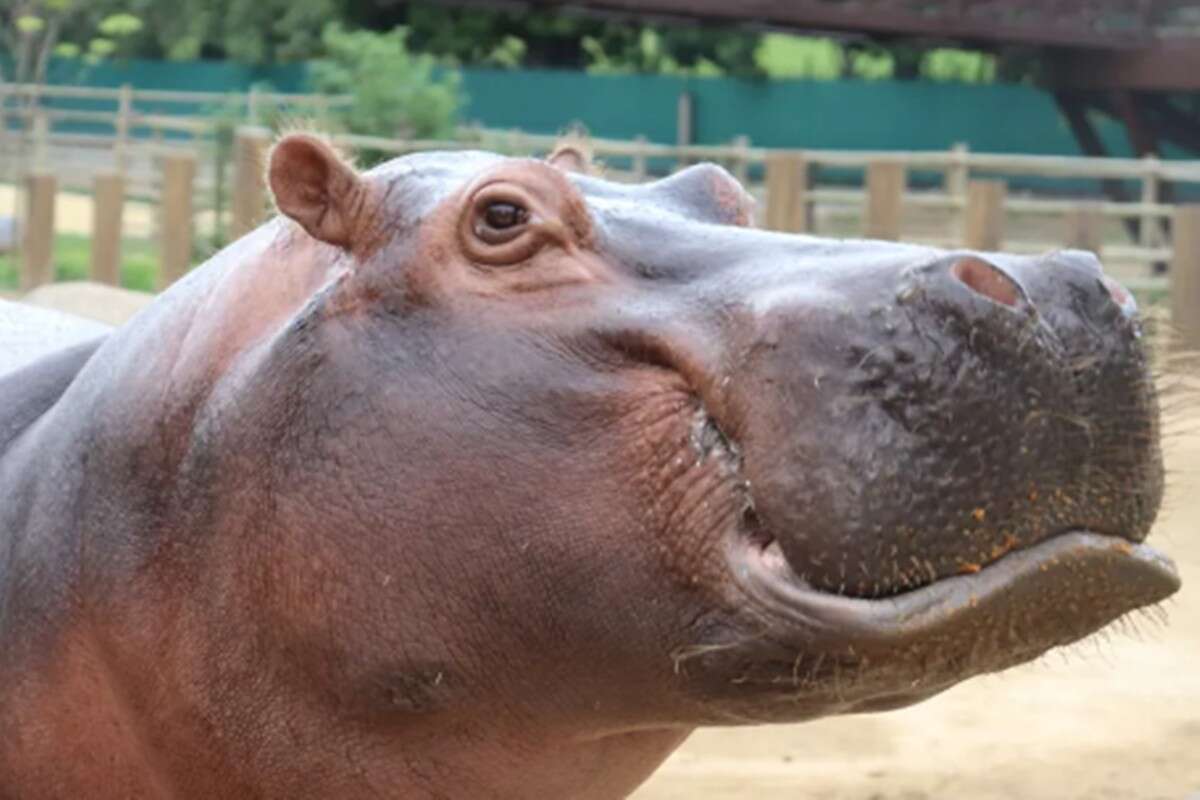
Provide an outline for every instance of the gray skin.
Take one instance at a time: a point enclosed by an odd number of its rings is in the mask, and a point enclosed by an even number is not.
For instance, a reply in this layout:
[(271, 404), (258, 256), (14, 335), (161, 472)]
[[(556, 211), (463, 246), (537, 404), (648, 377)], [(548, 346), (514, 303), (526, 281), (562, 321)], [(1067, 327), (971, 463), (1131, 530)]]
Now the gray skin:
[(704, 164), (648, 186), (621, 186), (582, 174), (579, 154), (568, 149), (547, 162), (458, 153), (409, 156), (359, 175), (315, 138), (293, 134), (274, 148), (269, 176), (282, 216), (215, 256), (124, 327), (0, 377), (0, 798), (625, 797), (697, 726), (785, 722), (910, 705), (977, 674), (1006, 668), (1083, 637), (1179, 588), (1171, 562), (1143, 544), (1161, 501), (1158, 408), (1132, 299), (1081, 252), (1028, 258), (772, 234), (747, 227), (752, 202), (722, 169)]

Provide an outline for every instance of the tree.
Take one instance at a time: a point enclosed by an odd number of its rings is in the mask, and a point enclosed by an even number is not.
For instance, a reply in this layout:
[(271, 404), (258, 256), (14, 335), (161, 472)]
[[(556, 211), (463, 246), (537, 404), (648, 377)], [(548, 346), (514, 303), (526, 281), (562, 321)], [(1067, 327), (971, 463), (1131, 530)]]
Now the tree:
[(312, 65), (313, 88), (322, 93), (352, 95), (351, 105), (338, 112), (342, 123), (350, 130), (357, 133), (406, 138), (438, 138), (451, 136), (463, 101), (457, 73), (438, 73), (436, 61), (431, 55), (412, 55), (407, 46), (408, 31), (401, 27), (386, 33), (345, 30), (336, 22), (325, 28), (321, 41), (328, 56)]
[(636, 21), (611, 20), (553, 10), (516, 12), (500, 9), (447, 7), (441, 3), (421, 2), (396, 3), (379, 0), (346, 5), (351, 24), (377, 30), (402, 25), (410, 30), (410, 44), (415, 51), (427, 52), (461, 65), (518, 66), (620, 72), (763, 75), (755, 57), (760, 35), (752, 32), (700, 26), (659, 27)]
[(114, 10), (109, 13), (97, 14), (95, 8), (83, 0), (0, 0), (4, 24), (0, 28), (0, 51), (9, 56), (10, 62), (8, 77), (0, 64), (0, 79), (7, 78), (15, 83), (43, 83), (45, 79), (51, 56), (78, 57), (95, 60), (115, 55), (121, 42), (142, 29), (141, 18), (126, 11)]

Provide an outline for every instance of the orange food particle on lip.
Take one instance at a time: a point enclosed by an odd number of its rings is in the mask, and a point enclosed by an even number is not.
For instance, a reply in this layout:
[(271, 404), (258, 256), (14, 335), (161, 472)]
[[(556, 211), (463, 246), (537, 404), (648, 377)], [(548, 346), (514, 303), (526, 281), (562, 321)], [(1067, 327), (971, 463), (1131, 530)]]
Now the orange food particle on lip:
[(972, 512), (972, 516), (976, 522), (982, 523), (986, 518), (986, 509), (982, 508), (977, 508)]
[(1132, 555), (1134, 550), (1133, 546), (1130, 543), (1122, 541), (1123, 542), (1116, 542), (1112, 548), (1125, 555)]
[(977, 574), (982, 570), (982, 566), (975, 563), (965, 563), (960, 566), (959, 573), (960, 575)]
[(991, 556), (993, 560), (997, 560), (1018, 547), (1020, 541), (1011, 533), (1006, 533), (1004, 541), (993, 548), (991, 552)]

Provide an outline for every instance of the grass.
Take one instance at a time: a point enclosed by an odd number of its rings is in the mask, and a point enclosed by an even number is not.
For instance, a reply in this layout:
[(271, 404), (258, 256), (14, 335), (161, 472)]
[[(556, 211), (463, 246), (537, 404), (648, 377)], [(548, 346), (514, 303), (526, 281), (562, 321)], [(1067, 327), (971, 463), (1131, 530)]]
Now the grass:
[[(153, 242), (147, 239), (127, 238), (122, 243), (121, 285), (130, 289), (151, 292), (155, 290), (159, 267), (157, 250)], [(89, 277), (90, 261), (90, 238), (86, 236), (62, 234), (54, 238), (55, 281), (70, 281), (85, 280)], [(15, 291), (19, 285), (19, 272), (15, 253), (0, 254), (0, 290)]]

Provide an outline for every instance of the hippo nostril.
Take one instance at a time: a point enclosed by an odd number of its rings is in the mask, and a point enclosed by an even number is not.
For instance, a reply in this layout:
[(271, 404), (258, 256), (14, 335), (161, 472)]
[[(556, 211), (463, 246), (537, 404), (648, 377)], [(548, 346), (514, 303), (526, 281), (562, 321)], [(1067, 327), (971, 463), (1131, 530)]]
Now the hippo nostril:
[(1112, 299), (1118, 307), (1128, 314), (1135, 313), (1137, 308), (1136, 303), (1131, 293), (1119, 283), (1111, 278), (1106, 276), (1101, 279), (1103, 285)]
[(992, 264), (977, 258), (964, 258), (953, 265), (951, 272), (955, 278), (977, 293), (997, 303), (1015, 308), (1020, 302), (1022, 295), (1020, 290), (1012, 279)]

